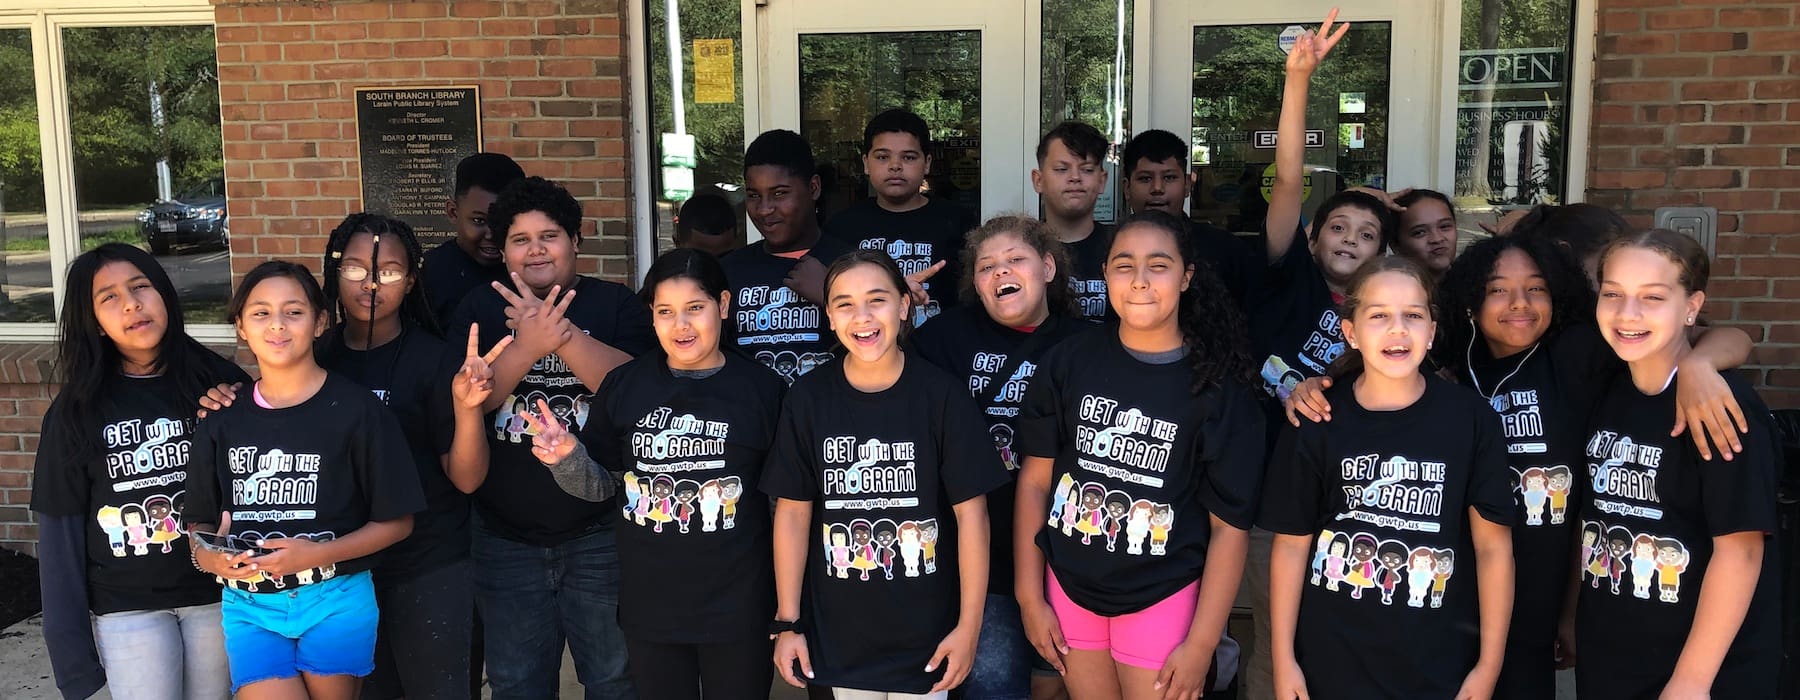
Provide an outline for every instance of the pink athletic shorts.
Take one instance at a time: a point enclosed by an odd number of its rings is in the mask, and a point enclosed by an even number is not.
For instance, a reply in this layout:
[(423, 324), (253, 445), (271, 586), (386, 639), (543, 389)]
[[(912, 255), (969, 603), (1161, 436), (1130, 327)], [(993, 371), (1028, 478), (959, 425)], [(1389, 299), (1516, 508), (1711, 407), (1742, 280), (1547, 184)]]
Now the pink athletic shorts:
[(1048, 598), (1066, 641), (1071, 648), (1091, 651), (1108, 650), (1117, 662), (1145, 669), (1160, 670), (1173, 650), (1187, 638), (1197, 608), (1198, 580), (1148, 608), (1134, 613), (1113, 617), (1103, 616), (1089, 611), (1072, 601), (1063, 590), (1053, 573), (1047, 573)]

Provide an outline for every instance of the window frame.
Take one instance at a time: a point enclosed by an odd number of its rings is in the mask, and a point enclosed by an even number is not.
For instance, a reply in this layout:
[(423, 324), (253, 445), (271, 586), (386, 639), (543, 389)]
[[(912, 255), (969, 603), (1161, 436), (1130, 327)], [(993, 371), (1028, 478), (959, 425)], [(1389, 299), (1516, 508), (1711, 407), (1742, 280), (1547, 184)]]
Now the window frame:
[[(79, 212), (74, 189), (73, 143), (62, 29), (96, 27), (216, 25), (214, 10), (206, 0), (145, 0), (141, 3), (127, 5), (115, 0), (16, 0), (18, 6), (0, 10), (0, 29), (26, 29), (30, 30), (42, 160), (54, 313), (59, 316), (66, 296), (66, 268), (80, 252)], [(49, 343), (58, 340), (59, 323), (55, 322), (0, 322), (0, 343)], [(225, 323), (196, 323), (187, 325), (188, 334), (205, 344), (236, 344), (235, 328)]]

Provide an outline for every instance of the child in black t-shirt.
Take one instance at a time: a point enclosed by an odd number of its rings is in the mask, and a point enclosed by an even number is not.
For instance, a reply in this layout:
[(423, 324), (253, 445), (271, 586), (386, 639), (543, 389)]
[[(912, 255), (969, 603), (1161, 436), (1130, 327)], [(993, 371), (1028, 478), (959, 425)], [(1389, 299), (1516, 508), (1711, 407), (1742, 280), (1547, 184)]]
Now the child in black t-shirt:
[(316, 364), (313, 339), (326, 329), (326, 297), (305, 266), (273, 260), (250, 270), (231, 301), (228, 315), (257, 360), (261, 376), (251, 389), (251, 398), (215, 412), (201, 424), (189, 464), (187, 511), (198, 566), (225, 582), (222, 618), (234, 693), (348, 698), (372, 669), (378, 615), (370, 573), (377, 553), (409, 535), (413, 517), (425, 505), (402, 431), (392, 413), (366, 389)]
[(1029, 173), (1034, 190), (1039, 194), (1045, 223), (1068, 248), (1074, 264), (1069, 274), (1079, 312), (1084, 318), (1101, 319), (1109, 313), (1102, 265), (1110, 243), (1110, 227), (1096, 222), (1093, 216), (1098, 199), (1107, 193), (1107, 173), (1103, 165), (1109, 146), (1105, 136), (1092, 126), (1082, 122), (1065, 121), (1041, 136), (1036, 151), (1037, 167)]
[(477, 153), (461, 160), (457, 165), (452, 199), (445, 204), (445, 211), (456, 232), (455, 238), (444, 242), (425, 254), (418, 282), (431, 306), (431, 314), (442, 327), (469, 291), (485, 288), (487, 284), (507, 279), (498, 238), (488, 226), (488, 211), (500, 192), (512, 183), (525, 177), (523, 170), (508, 156), (496, 153)]
[(745, 152), (745, 210), (764, 239), (734, 252), (721, 261), (731, 288), (734, 309), (728, 335), (738, 349), (779, 372), (790, 383), (817, 367), (833, 360), (833, 342), (823, 310), (823, 278), (827, 265), (852, 249), (837, 239), (822, 236), (814, 210), (820, 187), (810, 147), (802, 137), (789, 130), (773, 130), (756, 137)]
[(1671, 387), (1691, 352), (1688, 336), (1705, 301), (1709, 270), (1708, 253), (1689, 236), (1665, 230), (1652, 230), (1613, 241), (1598, 256), (1601, 287), (1596, 316), (1602, 337), (1630, 370), (1614, 377), (1595, 409), (1585, 451), (1588, 482), (1579, 514), (1583, 536), (1573, 619), (1573, 651), (1578, 654), (1577, 688), (1583, 697), (1662, 698), (1776, 698), (1781, 659), (1781, 585), (1775, 544), (1777, 475), (1781, 457), (1769, 412), (1749, 386), (1734, 376), (1727, 379), (1749, 425), (1741, 440), (1744, 451), (1730, 462), (1704, 463), (1689, 440), (1669, 435), (1678, 407)]
[[(774, 613), (768, 502), (758, 488), (787, 384), (769, 369), (720, 345), (723, 325), (730, 317), (730, 296), (719, 262), (702, 251), (676, 250), (660, 256), (650, 268), (641, 295), (651, 308), (662, 351), (633, 360), (608, 374), (577, 443), (540, 402), (536, 414), (523, 414), (538, 431), (533, 437), (534, 451), (567, 493), (595, 502), (609, 501), (622, 481), (624, 496), (619, 505), (620, 617), (630, 657), (631, 674), (640, 698), (765, 699), (773, 672), (768, 624)], [(664, 480), (671, 485), (665, 495), (653, 484)]]
[[(1472, 245), (1444, 272), (1437, 300), (1445, 318), (1467, 317), (1471, 323), (1442, 325), (1435, 353), (1452, 378), (1477, 391), (1502, 418), (1515, 499), (1513, 542), (1515, 565), (1514, 603), (1505, 663), (1493, 697), (1528, 700), (1554, 695), (1555, 638), (1565, 599), (1581, 492), (1588, 479), (1581, 468), (1586, 422), (1598, 393), (1622, 367), (1588, 319), (1595, 302), (1581, 269), (1556, 243), (1528, 228), (1509, 236), (1488, 239)], [(1730, 400), (1731, 388), (1712, 363), (1728, 368), (1740, 362), (1751, 346), (1748, 336), (1734, 329), (1719, 329), (1704, 335), (1684, 366), (1677, 392), (1687, 405), (1719, 392)], [(1288, 400), (1290, 422), (1299, 427), (1298, 412), (1315, 421), (1328, 420), (1330, 406), (1319, 389), (1332, 383), (1326, 378), (1305, 381)], [(1736, 426), (1705, 426), (1712, 411), (1692, 411), (1694, 436), (1726, 430), (1736, 439)]]
[(957, 258), (962, 249), (964, 236), (978, 224), (974, 213), (945, 199), (925, 197), (921, 188), (931, 167), (933, 145), (926, 122), (911, 111), (897, 107), (874, 116), (865, 127), (862, 148), (863, 171), (875, 196), (850, 206), (825, 221), (824, 233), (856, 249), (885, 250), (907, 276), (920, 276), (927, 298), (914, 309), (914, 326), (957, 304), (958, 278), (962, 272)]
[[(1069, 262), (1066, 250), (1042, 222), (1023, 216), (1000, 216), (969, 233), (963, 254), (965, 292), (970, 303), (951, 309), (922, 326), (911, 338), (916, 354), (944, 370), (968, 379), (967, 389), (983, 412), (989, 433), (1009, 473), (1016, 474), (1021, 458), (1017, 441), (1018, 417), (1024, 394), (1044, 354), (1061, 341), (1096, 327), (1073, 314), (1073, 295), (1067, 283)], [(1008, 484), (987, 495), (991, 537), (989, 585), (977, 661), (961, 691), (967, 698), (1023, 697), (1031, 693), (1035, 655), (1025, 637), (1013, 592), (1013, 503), (1016, 489)]]
[(672, 241), (677, 248), (690, 248), (704, 251), (716, 257), (722, 257), (741, 246), (741, 216), (727, 199), (715, 190), (699, 192), (684, 202), (678, 211)]
[(108, 682), (129, 683), (139, 692), (168, 697), (225, 697), (230, 681), (223, 659), (218, 586), (192, 566), (185, 532), (186, 474), (195, 422), (194, 397), (218, 381), (247, 381), (243, 371), (186, 335), (178, 293), (163, 268), (141, 248), (112, 242), (78, 256), (69, 266), (57, 358), (64, 384), (44, 418), (34, 472), (31, 507), (37, 514), (44, 632), (58, 687), (67, 697), (88, 697)]
[(1060, 671), (1073, 697), (1142, 696), (1154, 687), (1183, 698), (1220, 688), (1213, 660), (1238, 586), (1261, 478), (1261, 417), (1247, 381), (1249, 364), (1238, 311), (1210, 270), (1197, 264), (1178, 220), (1158, 211), (1131, 217), (1113, 237), (1106, 267), (1108, 297), (1119, 323), (1069, 339), (1046, 353), (1025, 395), (1018, 436), (1024, 458), (1018, 482), (1015, 524), (1015, 588), (1030, 643)]
[[(488, 461), (451, 465), (450, 481), (475, 497), (472, 551), (489, 678), (497, 695), (552, 693), (565, 641), (588, 692), (617, 698), (630, 694), (622, 636), (617, 625), (613, 505), (587, 501), (563, 492), (530, 451), (530, 428), (522, 415), (542, 399), (565, 426), (581, 427), (588, 418), (594, 393), (609, 372), (654, 344), (647, 308), (623, 285), (579, 275), (576, 268), (582, 222), (581, 205), (564, 188), (536, 176), (512, 184), (489, 210), (495, 231), (505, 231), (501, 240), (512, 287), (497, 284), (466, 297), (450, 326), (459, 331), (474, 326), (480, 334), (479, 347), (491, 347), (509, 335), (514, 339), (492, 363), (492, 388), (484, 403), (490, 418), (474, 426), (458, 419), (457, 435), (476, 430), (488, 438)], [(572, 586), (558, 583), (562, 571), (578, 571), (591, 578)]]
[(1136, 135), (1124, 146), (1122, 158), (1125, 200), (1133, 213), (1154, 210), (1163, 211), (1183, 222), (1199, 259), (1207, 262), (1241, 306), (1246, 302), (1260, 263), (1260, 256), (1243, 240), (1227, 231), (1204, 222), (1191, 220), (1184, 209), (1194, 182), (1194, 176), (1188, 169), (1189, 145), (1174, 133), (1152, 128)]
[(827, 278), (831, 325), (846, 349), (843, 361), (810, 374), (794, 385), (783, 408), (762, 490), (775, 498), (774, 551), (778, 604), (770, 632), (778, 634), (774, 659), (783, 679), (798, 687), (813, 680), (833, 688), (888, 693), (926, 694), (939, 700), (968, 673), (980, 631), (988, 570), (988, 530), (984, 493), (1005, 483), (1007, 476), (974, 407), (958, 379), (902, 351), (898, 342), (909, 325), (911, 306), (907, 282), (884, 251), (857, 251), (834, 263)]
[[(1419, 370), (1436, 330), (1424, 271), (1404, 258), (1385, 256), (1360, 269), (1345, 291), (1343, 331), (1353, 350), (1344, 361), (1362, 366), (1362, 374), (1326, 393), (1339, 408), (1329, 423), (1306, 423), (1297, 431), (1285, 431), (1270, 468), (1260, 524), (1275, 533), (1270, 568), (1271, 645), (1277, 698), (1409, 698), (1490, 697), (1501, 669), (1513, 590), (1513, 562), (1509, 529), (1512, 513), (1505, 445), (1499, 418), (1472, 393)], [(1293, 51), (1305, 52), (1316, 38), (1303, 34)]]

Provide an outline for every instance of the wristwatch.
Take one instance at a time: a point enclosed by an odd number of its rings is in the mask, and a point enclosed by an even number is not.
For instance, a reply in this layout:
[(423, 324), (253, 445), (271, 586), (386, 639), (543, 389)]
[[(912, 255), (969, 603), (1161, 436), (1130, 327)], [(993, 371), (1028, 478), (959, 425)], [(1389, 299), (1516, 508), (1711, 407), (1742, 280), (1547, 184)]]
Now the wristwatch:
[(775, 619), (769, 624), (768, 633), (772, 638), (782, 633), (789, 632), (799, 632), (799, 627), (798, 620), (785, 620)]

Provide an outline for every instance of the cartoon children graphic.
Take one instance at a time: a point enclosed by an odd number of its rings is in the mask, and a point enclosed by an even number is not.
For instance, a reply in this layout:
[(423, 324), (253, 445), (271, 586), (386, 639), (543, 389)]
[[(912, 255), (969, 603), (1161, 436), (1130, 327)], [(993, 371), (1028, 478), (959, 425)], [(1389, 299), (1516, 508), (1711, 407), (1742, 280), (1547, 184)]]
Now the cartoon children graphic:
[(145, 500), (143, 506), (149, 515), (152, 532), (150, 538), (151, 544), (161, 544), (161, 553), (170, 553), (172, 549), (171, 543), (181, 537), (180, 525), (172, 514), (173, 510), (170, 499), (162, 495), (153, 495)]
[(674, 488), (675, 510), (675, 519), (679, 525), (680, 532), (684, 534), (689, 531), (689, 524), (694, 514), (695, 508), (695, 502), (698, 496), (699, 484), (692, 480), (684, 479), (677, 482)]
[(1107, 552), (1116, 551), (1116, 539), (1124, 527), (1124, 520), (1130, 507), (1130, 497), (1120, 491), (1115, 490), (1107, 493), (1105, 501), (1105, 508), (1107, 515), (1105, 526)]
[(1433, 575), (1431, 593), (1431, 608), (1441, 608), (1448, 578), (1452, 575), (1454, 570), (1453, 551), (1447, 548), (1438, 550), (1434, 553), (1435, 565)]
[(923, 549), (921, 529), (917, 523), (908, 520), (900, 525), (898, 535), (900, 553), (904, 568), (904, 574), (908, 577), (916, 577), (920, 575), (919, 567)]
[(1546, 470), (1548, 477), (1549, 503), (1550, 511), (1550, 524), (1559, 525), (1565, 523), (1568, 501), (1572, 484), (1572, 475), (1570, 469), (1566, 466), (1555, 466)]
[(921, 522), (925, 574), (935, 573), (937, 568), (936, 562), (938, 537), (939, 535), (938, 524), (935, 518), (931, 518)]
[[(503, 401), (496, 413), (494, 424), (495, 428), (495, 441), (502, 441), (507, 439), (513, 422), (517, 417), (515, 410), (515, 401)], [(515, 435), (513, 442), (518, 442)]]
[(1582, 575), (1591, 580), (1592, 587), (1598, 588), (1600, 579), (1605, 576), (1604, 555), (1604, 549), (1600, 542), (1601, 538), (1600, 524), (1591, 521), (1587, 521), (1583, 523), (1582, 538), (1581, 562), (1583, 567)]
[(628, 471), (622, 475), (624, 494), (622, 511), (623, 517), (629, 520), (634, 518), (638, 504), (641, 499), (641, 491), (635, 474)]
[(1658, 570), (1658, 564), (1654, 538), (1648, 534), (1641, 533), (1633, 540), (1630, 569), (1633, 581), (1633, 596), (1648, 600), (1651, 583)]
[(886, 580), (893, 580), (893, 565), (896, 558), (894, 548), (897, 536), (897, 526), (892, 520), (882, 519), (877, 521), (874, 526), (874, 538), (876, 546), (876, 554), (875, 559), (884, 572)]
[(1133, 503), (1126, 519), (1127, 523), (1125, 529), (1127, 534), (1129, 554), (1139, 555), (1143, 554), (1143, 543), (1150, 530), (1150, 520), (1152, 509), (1152, 505), (1149, 501), (1141, 499)]
[(849, 545), (849, 536), (847, 528), (841, 524), (831, 524), (826, 527), (829, 565), (839, 579), (847, 579), (852, 563), (851, 551)]
[(1392, 605), (1393, 595), (1399, 583), (1404, 577), (1402, 570), (1406, 564), (1406, 548), (1403, 543), (1393, 540), (1386, 540), (1381, 543), (1378, 549), (1377, 558), (1380, 568), (1377, 574), (1377, 583), (1382, 593), (1382, 601), (1384, 605)]
[(1063, 534), (1071, 537), (1082, 513), (1080, 503), (1081, 486), (1071, 481), (1068, 485), (1066, 502), (1061, 511), (1061, 522)]
[(1413, 550), (1408, 560), (1408, 584), (1409, 590), (1408, 607), (1424, 607), (1426, 595), (1433, 581), (1435, 558), (1431, 549), (1427, 547), (1418, 547)]
[(1374, 561), (1378, 546), (1377, 541), (1373, 536), (1366, 533), (1359, 533), (1352, 539), (1350, 562), (1348, 570), (1345, 575), (1345, 582), (1352, 587), (1351, 595), (1352, 599), (1361, 599), (1363, 591), (1376, 585), (1375, 578), (1379, 565)]
[(852, 560), (851, 567), (860, 571), (860, 580), (865, 581), (870, 580), (869, 571), (879, 566), (876, 560), (875, 548), (873, 544), (872, 524), (864, 519), (857, 519), (851, 523), (850, 528), (852, 544)]
[(729, 529), (734, 527), (738, 503), (742, 495), (743, 487), (741, 479), (737, 476), (727, 476), (720, 480), (723, 518), (722, 528)]
[(1319, 585), (1325, 564), (1329, 556), (1330, 546), (1334, 537), (1334, 533), (1328, 529), (1320, 531), (1315, 542), (1315, 553), (1311, 561), (1311, 576), (1310, 581), (1312, 585)]
[[(1048, 513), (1048, 526), (1053, 527), (1057, 526), (1059, 522), (1065, 520), (1064, 513), (1073, 497), (1074, 481), (1070, 475), (1064, 473), (1053, 491), (1053, 499), (1051, 507)], [(1069, 534), (1065, 530), (1065, 535)]]
[(639, 497), (632, 515), (638, 525), (642, 526), (648, 518), (654, 504), (652, 481), (648, 478), (640, 476), (636, 478)]
[(1172, 506), (1166, 504), (1153, 504), (1150, 526), (1150, 533), (1151, 543), (1150, 554), (1158, 556), (1166, 554), (1167, 543), (1173, 520)]
[(1680, 574), (1684, 572), (1691, 560), (1690, 554), (1682, 543), (1672, 538), (1659, 538), (1655, 541), (1657, 570), (1659, 574), (1659, 598), (1662, 602), (1675, 603), (1679, 602)]
[(1346, 560), (1345, 556), (1348, 548), (1348, 537), (1343, 533), (1336, 533), (1331, 537), (1329, 553), (1326, 560), (1324, 574), (1327, 581), (1326, 586), (1327, 590), (1334, 591), (1340, 590), (1340, 582), (1345, 578)]
[(142, 506), (138, 504), (127, 504), (121, 508), (123, 520), (128, 537), (128, 542), (133, 548), (133, 554), (141, 556), (148, 554), (148, 546), (151, 542), (146, 513)]
[(1633, 538), (1630, 532), (1623, 527), (1615, 526), (1610, 528), (1607, 533), (1607, 574), (1610, 580), (1611, 592), (1616, 595), (1620, 592), (1620, 587), (1627, 565), (1626, 558), (1630, 549), (1630, 543)]
[(510, 420), (505, 429), (511, 442), (516, 443), (521, 442), (521, 436), (527, 433), (528, 426), (523, 414), (527, 409), (524, 399), (515, 399), (511, 404), (511, 409), (505, 413), (510, 414)]
[(718, 480), (714, 479), (702, 483), (699, 490), (699, 508), (701, 513), (703, 525), (703, 532), (712, 532), (717, 530), (719, 517), (722, 505), (721, 488)]
[(1013, 431), (1011, 427), (1003, 423), (995, 423), (990, 428), (990, 435), (1006, 469), (1010, 471), (1017, 471), (1020, 466), (1012, 449), (1013, 439)]
[(1526, 525), (1542, 525), (1544, 509), (1548, 498), (1548, 481), (1544, 470), (1539, 467), (1530, 467), (1521, 474), (1520, 484), (1527, 517)]
[(107, 536), (114, 557), (126, 557), (126, 543), (125, 538), (126, 530), (121, 509), (113, 506), (103, 506), (96, 512), (96, 520), (103, 533)]
[(655, 523), (653, 532), (660, 534), (663, 530), (663, 524), (673, 520), (674, 505), (672, 496), (674, 492), (674, 479), (667, 475), (659, 475), (651, 482), (650, 499), (650, 507), (646, 517)]
[(1082, 487), (1079, 514), (1080, 518), (1075, 529), (1082, 533), (1082, 545), (1090, 545), (1094, 535), (1103, 533), (1105, 529), (1106, 512), (1104, 507), (1105, 489), (1101, 484), (1089, 483)]

